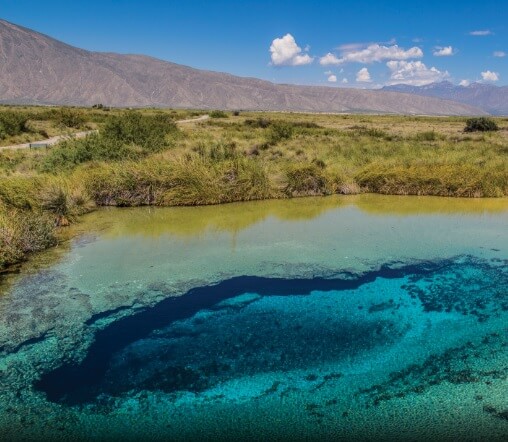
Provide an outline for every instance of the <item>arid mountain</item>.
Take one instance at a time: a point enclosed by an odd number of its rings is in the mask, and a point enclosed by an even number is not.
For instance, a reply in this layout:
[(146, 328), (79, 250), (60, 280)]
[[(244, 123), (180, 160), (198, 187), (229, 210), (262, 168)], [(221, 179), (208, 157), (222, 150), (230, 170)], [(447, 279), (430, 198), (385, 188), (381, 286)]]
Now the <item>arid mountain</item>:
[(422, 86), (414, 86), (401, 84), (397, 85), (384, 87), (383, 90), (415, 94), (421, 96), (427, 96), (460, 102), (478, 107), (489, 113), (496, 115), (508, 115), (508, 86), (499, 87), (494, 85), (479, 83), (473, 83), (468, 86), (456, 86), (447, 81), (445, 81)]
[(0, 20), (0, 101), (10, 103), (89, 105), (97, 103), (113, 106), (150, 106), (183, 108), (306, 111), (327, 112), (363, 112), (440, 115), (461, 115), (484, 114), (482, 110), (471, 106), (449, 101), (394, 92), (307, 86), (282, 85), (256, 79), (239, 77), (227, 74), (200, 70), (140, 55), (126, 55), (92, 52), (73, 47), (31, 30)]

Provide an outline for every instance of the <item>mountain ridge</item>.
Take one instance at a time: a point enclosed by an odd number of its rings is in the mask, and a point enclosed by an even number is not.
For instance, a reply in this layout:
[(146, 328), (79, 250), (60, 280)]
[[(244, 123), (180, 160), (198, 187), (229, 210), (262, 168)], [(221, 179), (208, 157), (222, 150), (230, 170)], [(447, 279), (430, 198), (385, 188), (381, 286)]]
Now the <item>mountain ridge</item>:
[(92, 105), (97, 103), (119, 107), (163, 107), (208, 109), (322, 112), (358, 112), (441, 115), (478, 115), (486, 113), (476, 107), (455, 102), (390, 91), (336, 88), (323, 86), (300, 86), (274, 83), (250, 77), (240, 77), (230, 74), (198, 69), (140, 54), (120, 54), (109, 52), (94, 52), (72, 46), (36, 31), (0, 19), (0, 56), (5, 62), (0, 64), (0, 102), (18, 104)]
[(508, 86), (498, 86), (476, 82), (466, 86), (455, 85), (448, 81), (443, 81), (421, 86), (415, 86), (404, 84), (399, 84), (390, 86), (386, 86), (382, 89), (388, 91), (415, 94), (415, 95), (432, 97), (450, 100), (476, 106), (493, 115), (508, 115)]

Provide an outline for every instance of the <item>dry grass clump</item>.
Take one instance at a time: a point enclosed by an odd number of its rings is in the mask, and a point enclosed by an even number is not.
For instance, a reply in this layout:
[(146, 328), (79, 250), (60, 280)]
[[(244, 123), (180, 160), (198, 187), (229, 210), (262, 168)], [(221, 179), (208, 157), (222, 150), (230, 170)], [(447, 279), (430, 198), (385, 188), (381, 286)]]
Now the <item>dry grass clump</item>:
[(471, 197), (499, 197), (508, 194), (508, 176), (505, 167), (488, 170), (484, 170), (470, 164), (424, 164), (394, 165), (372, 164), (361, 171), (355, 178), (359, 185), (370, 192), (386, 194), (409, 195), (425, 195)]
[(92, 199), (90, 198), (83, 185), (76, 183), (70, 183), (68, 180), (60, 179), (50, 180), (41, 190), (39, 194), (39, 198), (41, 209), (53, 215), (54, 217), (56, 226), (67, 226), (76, 220), (78, 216), (91, 211), (95, 205)]
[(54, 223), (51, 217), (42, 213), (35, 213), (27, 210), (23, 211), (15, 210), (3, 211), (0, 207), (0, 270), (25, 259), (28, 254), (43, 250), (56, 244), (56, 239), (54, 227)]
[(134, 206), (147, 205), (200, 205), (271, 198), (273, 195), (267, 174), (261, 165), (247, 158), (227, 159), (216, 161), (197, 155), (188, 155), (169, 162), (163, 162), (151, 159), (140, 162), (125, 162), (120, 165), (103, 164), (87, 171), (82, 171), (87, 191), (98, 205)]
[(298, 164), (296, 165), (292, 165), (287, 169), (286, 174), (287, 185), (284, 190), (285, 194), (292, 197), (297, 196), (324, 195), (331, 193), (330, 183), (325, 176), (322, 168), (315, 164)]

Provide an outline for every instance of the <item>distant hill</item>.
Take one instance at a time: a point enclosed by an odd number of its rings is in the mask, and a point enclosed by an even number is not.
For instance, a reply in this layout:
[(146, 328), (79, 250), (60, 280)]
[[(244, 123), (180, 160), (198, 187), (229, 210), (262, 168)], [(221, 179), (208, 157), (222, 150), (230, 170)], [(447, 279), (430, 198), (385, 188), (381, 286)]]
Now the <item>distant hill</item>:
[(508, 115), (508, 86), (499, 87), (494, 85), (479, 83), (473, 83), (468, 86), (456, 86), (448, 81), (444, 81), (423, 86), (412, 86), (402, 84), (384, 87), (383, 90), (433, 97), (460, 102), (478, 107), (489, 113), (496, 115)]
[(362, 112), (441, 115), (461, 115), (484, 114), (482, 110), (465, 104), (394, 92), (307, 86), (282, 85), (251, 78), (244, 78), (222, 73), (199, 70), (141, 55), (127, 55), (92, 52), (76, 48), (31, 30), (0, 20), (0, 101), (6, 103), (85, 105), (100, 103), (111, 106), (127, 107), (146, 106), (183, 108), (335, 112)]

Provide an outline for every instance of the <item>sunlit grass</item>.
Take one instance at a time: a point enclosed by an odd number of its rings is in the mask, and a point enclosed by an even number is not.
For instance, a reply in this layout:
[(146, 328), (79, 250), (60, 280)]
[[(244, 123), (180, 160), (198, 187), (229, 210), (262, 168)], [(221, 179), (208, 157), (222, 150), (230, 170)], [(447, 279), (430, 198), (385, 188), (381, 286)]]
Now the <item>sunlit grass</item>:
[[(283, 113), (241, 112), (190, 124), (175, 125), (170, 121), (197, 117), (206, 113), (197, 111), (146, 109), (135, 111), (112, 109), (71, 109), (24, 107), (4, 107), (0, 111), (22, 113), (28, 117), (30, 136), (40, 128), (51, 128), (52, 134), (81, 127), (98, 127), (100, 132), (89, 140), (71, 141), (47, 150), (0, 150), (0, 212), (3, 236), (1, 248), (11, 250), (9, 257), (0, 258), (0, 268), (37, 247), (20, 247), (14, 254), (14, 232), (26, 232), (20, 225), (32, 215), (46, 227), (49, 218), (54, 226), (66, 224), (95, 205), (137, 206), (142, 205), (174, 206), (219, 204), (228, 202), (317, 195), (370, 193), (472, 197), (500, 197), (508, 195), (508, 119), (495, 118), (500, 130), (490, 133), (465, 133), (466, 118), (377, 115), (339, 115)], [(160, 131), (160, 123), (166, 121), (173, 125), (171, 130)], [(2, 143), (8, 143), (23, 135), (2, 139)], [(152, 147), (145, 139), (155, 139), (158, 145)], [(142, 140), (138, 139), (139, 130), (147, 134)], [(46, 230), (42, 229), (40, 234), (47, 239)]]

